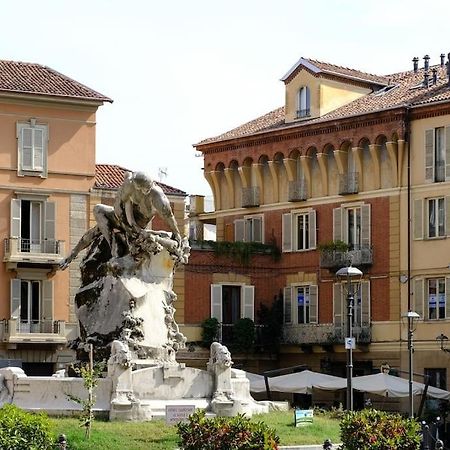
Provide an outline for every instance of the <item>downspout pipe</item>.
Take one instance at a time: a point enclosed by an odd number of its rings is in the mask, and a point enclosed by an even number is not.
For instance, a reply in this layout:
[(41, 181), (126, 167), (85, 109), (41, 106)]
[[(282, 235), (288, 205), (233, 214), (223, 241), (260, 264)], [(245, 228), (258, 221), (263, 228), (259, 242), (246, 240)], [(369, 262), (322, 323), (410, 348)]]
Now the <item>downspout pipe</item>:
[(412, 230), (411, 193), (411, 140), (412, 136), (410, 118), (410, 106), (406, 105), (405, 124), (405, 140), (407, 144), (407, 215), (408, 219), (407, 238), (407, 290), (408, 288), (407, 306), (408, 312), (412, 310), (412, 303), (411, 298), (412, 294), (411, 289), (411, 239), (412, 235), (411, 228)]

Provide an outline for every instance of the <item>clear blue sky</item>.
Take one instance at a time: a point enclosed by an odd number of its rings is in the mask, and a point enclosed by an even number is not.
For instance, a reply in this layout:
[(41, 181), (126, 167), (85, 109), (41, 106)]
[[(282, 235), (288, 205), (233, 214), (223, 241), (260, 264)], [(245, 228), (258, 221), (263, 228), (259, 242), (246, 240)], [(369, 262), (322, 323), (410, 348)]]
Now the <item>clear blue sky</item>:
[(191, 193), (210, 194), (202, 173), (202, 158), (196, 158), (192, 144), (230, 129), (282, 105), (284, 101), (284, 84), (278, 80), (302, 56), (380, 74), (409, 70), (413, 56), (431, 55), (431, 64), (438, 64), (440, 52), (450, 53), (450, 1), (436, 0), (432, 2), (393, 0), (311, 0), (127, 0), (25, 0), (1, 2), (0, 58), (45, 64), (114, 99), (114, 104), (103, 106), (97, 116), (97, 162), (118, 164), (133, 170), (144, 170), (158, 179), (158, 168), (167, 167), (168, 175), (164, 182)]

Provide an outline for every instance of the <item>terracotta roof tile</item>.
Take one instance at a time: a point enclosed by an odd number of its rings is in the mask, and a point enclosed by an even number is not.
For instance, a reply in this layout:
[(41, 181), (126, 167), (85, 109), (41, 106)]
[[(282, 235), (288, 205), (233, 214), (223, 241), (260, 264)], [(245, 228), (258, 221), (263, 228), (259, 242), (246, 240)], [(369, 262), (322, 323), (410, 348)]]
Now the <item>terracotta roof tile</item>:
[(0, 60), (0, 92), (42, 95), (94, 101), (112, 102), (111, 99), (64, 75), (48, 67), (39, 64), (11, 61)]
[[(123, 183), (126, 173), (132, 171), (117, 165), (105, 164), (96, 164), (95, 179), (94, 189), (117, 190)], [(162, 189), (166, 195), (171, 195), (186, 196), (185, 192), (181, 190), (160, 182), (156, 182)]]
[[(416, 74), (412, 71), (396, 73), (386, 76), (389, 81), (389, 85), (377, 91), (370, 93), (322, 116), (297, 122), (285, 123), (285, 114), (284, 107), (279, 108), (267, 114), (215, 137), (203, 140), (198, 145), (234, 139), (266, 132), (287, 127), (303, 127), (312, 124), (375, 112), (381, 110), (404, 106), (417, 106), (444, 101), (450, 101), (450, 87), (445, 67), (433, 66), (429, 68), (430, 80), (428, 88), (423, 85), (424, 75), (424, 69), (419, 70)], [(437, 71), (437, 83), (433, 86), (431, 78), (431, 72), (434, 67)]]

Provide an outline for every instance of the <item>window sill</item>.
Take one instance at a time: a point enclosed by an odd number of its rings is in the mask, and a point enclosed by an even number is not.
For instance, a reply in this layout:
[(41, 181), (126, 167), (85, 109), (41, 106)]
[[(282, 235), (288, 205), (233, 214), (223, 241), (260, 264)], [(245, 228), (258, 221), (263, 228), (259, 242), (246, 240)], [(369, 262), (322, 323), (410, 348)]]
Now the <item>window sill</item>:
[(44, 172), (45, 171), (39, 170), (40, 171), (30, 170), (20, 170), (18, 175), (21, 176), (30, 176), (34, 177), (47, 178), (47, 177)]
[(436, 237), (427, 237), (423, 240), (430, 241), (438, 241), (447, 239), (447, 236), (438, 236)]

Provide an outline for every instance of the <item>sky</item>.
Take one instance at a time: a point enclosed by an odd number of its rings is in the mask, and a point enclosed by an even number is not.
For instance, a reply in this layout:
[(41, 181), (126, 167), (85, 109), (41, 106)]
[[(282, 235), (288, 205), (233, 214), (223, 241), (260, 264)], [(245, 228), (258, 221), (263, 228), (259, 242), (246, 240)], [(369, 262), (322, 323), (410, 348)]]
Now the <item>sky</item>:
[(100, 107), (97, 116), (96, 163), (119, 164), (127, 169), (145, 171), (154, 178), (191, 194), (210, 195), (210, 189), (202, 174), (203, 160), (192, 145), (204, 139), (215, 136), (282, 106), (284, 102), (284, 84), (279, 80), (302, 56), (377, 74), (385, 74), (412, 69), (412, 57), (430, 55), (430, 64), (438, 64), (440, 53), (450, 53), (450, 42), (448, 38), (450, 2), (446, 0), (427, 2), (412, 0), (200, 0), (55, 0), (23, 1), (3, 0), (1, 4), (0, 59), (40, 63), (79, 81), (113, 99), (113, 103)]

